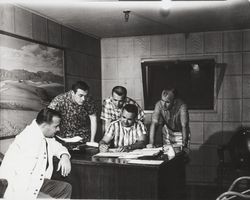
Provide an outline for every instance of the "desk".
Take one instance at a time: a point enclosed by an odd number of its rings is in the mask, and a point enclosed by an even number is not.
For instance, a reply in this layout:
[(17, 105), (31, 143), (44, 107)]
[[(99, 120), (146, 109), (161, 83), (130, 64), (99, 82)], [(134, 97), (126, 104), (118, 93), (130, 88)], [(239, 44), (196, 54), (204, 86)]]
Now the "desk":
[(97, 198), (106, 199), (130, 199), (134, 198), (147, 199), (154, 199), (165, 198), (174, 199), (183, 199), (185, 188), (185, 169), (184, 156), (180, 155), (169, 161), (165, 161), (160, 165), (147, 165), (129, 164), (124, 160), (116, 158), (93, 158), (92, 155), (86, 154), (81, 155), (73, 154), (71, 159), (72, 165), (71, 175), (63, 180), (70, 182), (73, 188), (72, 198), (83, 199), (99, 199)]

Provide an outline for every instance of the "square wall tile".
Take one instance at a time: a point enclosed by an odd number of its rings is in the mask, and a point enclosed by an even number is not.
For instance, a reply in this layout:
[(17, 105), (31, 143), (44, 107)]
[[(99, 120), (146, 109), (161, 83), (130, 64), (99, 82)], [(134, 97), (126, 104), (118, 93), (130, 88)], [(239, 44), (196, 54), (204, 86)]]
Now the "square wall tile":
[(14, 33), (14, 6), (7, 4), (1, 4), (0, 7), (0, 28), (1, 30), (9, 32)]
[(215, 112), (208, 113), (210, 112), (204, 113), (204, 121), (205, 121), (209, 122), (208, 121), (212, 122), (210, 121), (218, 122), (222, 121), (222, 101), (221, 99), (217, 99), (216, 101), (215, 110), (216, 108)]
[(195, 165), (190, 165), (192, 166), (187, 166), (186, 169), (186, 182), (204, 182), (204, 171), (203, 166), (197, 165), (199, 166)]
[(247, 76), (243, 76), (243, 98), (250, 98), (250, 75), (245, 75)]
[(150, 55), (156, 56), (167, 55), (168, 55), (168, 46), (167, 42), (168, 40), (168, 36), (166, 35), (153, 35), (151, 36), (150, 37)]
[(227, 144), (230, 140), (233, 134), (235, 134), (240, 127), (241, 127), (241, 123), (231, 122), (224, 122), (223, 125), (223, 144)]
[(201, 122), (191, 122), (189, 123), (191, 135), (191, 143), (194, 144), (202, 144), (203, 142), (203, 123)]
[(124, 57), (128, 58), (129, 56), (129, 58), (133, 58), (134, 54), (134, 48), (133, 41), (133, 37), (126, 37), (122, 38), (118, 38), (118, 57), (120, 58), (124, 58)]
[(118, 79), (131, 78), (137, 78), (135, 72), (134, 74), (133, 59), (123, 58), (118, 58)]
[(139, 37), (134, 37), (134, 55), (139, 57), (140, 56), (149, 56), (150, 54), (150, 36), (137, 36)]
[(217, 153), (217, 147), (219, 146), (215, 145), (204, 145), (200, 148), (203, 150), (204, 154), (204, 165), (207, 166), (215, 166), (219, 163), (219, 159)]
[(33, 30), (32, 35), (33, 33), (33, 39), (36, 40), (47, 43), (48, 41), (48, 32), (47, 23), (47, 19), (37, 15), (33, 14), (32, 15), (32, 24)]
[[(218, 177), (217, 170), (217, 166), (204, 166), (204, 182), (214, 183), (215, 182), (217, 177)], [(218, 164), (217, 162), (216, 164)]]
[(250, 49), (250, 30), (246, 30), (244, 31), (243, 32), (243, 50), (245, 51), (249, 51)]
[(62, 37), (61, 33), (62, 29), (61, 30), (61, 25), (54, 22), (50, 20), (48, 20), (48, 40), (49, 44), (58, 45), (56, 46), (61, 46), (62, 44)]
[(15, 15), (15, 21), (14, 26), (15, 24), (15, 33), (18, 35), (24, 36), (25, 37), (32, 38), (32, 14), (29, 12), (25, 10), (18, 7), (15, 7), (15, 12), (14, 17)]
[(168, 36), (168, 49), (169, 55), (174, 55), (185, 54), (185, 34), (171, 34), (169, 35)]
[(243, 36), (242, 31), (227, 31), (229, 32), (224, 32), (223, 43), (224, 52), (241, 51), (242, 51), (242, 42)]
[(204, 49), (205, 53), (211, 53), (218, 52), (222, 52), (222, 32), (206, 32), (204, 38), (205, 36), (205, 42), (204, 47), (205, 45)]
[(222, 122), (205, 122), (204, 125), (204, 140), (203, 144), (213, 144), (215, 145), (222, 144)]
[(241, 110), (242, 104), (242, 100), (240, 99), (227, 99), (229, 100), (224, 100), (223, 105), (223, 121), (226, 122), (226, 121), (237, 122), (241, 121), (241, 117), (242, 109)]
[(118, 56), (118, 39), (116, 38), (103, 38), (105, 39), (101, 39), (101, 54), (103, 58), (117, 58)]
[(135, 99), (135, 86), (134, 79), (119, 79), (118, 82), (118, 84), (126, 88), (127, 90), (127, 96), (133, 99)]
[(250, 74), (250, 52), (244, 52), (243, 55), (243, 74)]
[(117, 58), (102, 58), (102, 79), (117, 79), (118, 75), (117, 64), (118, 66), (117, 62)]
[(201, 145), (191, 144), (190, 147), (190, 153), (189, 155), (190, 159), (190, 163), (189, 161), (188, 165), (202, 165), (203, 163), (204, 152), (199, 149), (203, 146)]
[(111, 96), (112, 94), (111, 95), (113, 87), (117, 86), (118, 84), (118, 80), (102, 80), (102, 99), (104, 99)]
[(136, 99), (144, 99), (143, 94), (143, 88), (142, 79), (134, 79), (134, 85), (135, 83), (134, 88), (135, 93), (134, 95)]
[(249, 121), (250, 121), (250, 99), (243, 99), (243, 109), (242, 107), (243, 111), (243, 121), (246, 121), (244, 122)]
[(223, 63), (227, 64), (226, 65), (226, 73), (224, 73), (228, 75), (235, 74), (235, 75), (238, 74), (238, 75), (242, 74), (242, 53), (226, 53), (224, 54)]
[(189, 112), (189, 118), (191, 122), (203, 121), (204, 114), (202, 113), (198, 113), (190, 111)]
[(223, 97), (226, 98), (242, 98), (242, 76), (226, 76), (224, 77), (223, 90)]
[(204, 51), (204, 33), (191, 33), (191, 35), (190, 33), (186, 39), (186, 54), (202, 54)]

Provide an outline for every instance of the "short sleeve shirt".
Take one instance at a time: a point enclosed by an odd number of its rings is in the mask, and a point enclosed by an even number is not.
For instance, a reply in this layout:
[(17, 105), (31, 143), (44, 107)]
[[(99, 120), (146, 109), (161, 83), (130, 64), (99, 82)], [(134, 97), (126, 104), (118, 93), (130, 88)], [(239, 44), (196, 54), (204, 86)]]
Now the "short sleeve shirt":
[[(190, 132), (188, 122), (189, 124), (189, 117), (187, 105), (183, 103), (180, 99), (176, 99), (174, 102), (173, 107), (169, 110), (165, 110), (160, 100), (156, 103), (154, 111), (152, 117), (152, 121), (159, 123), (166, 124), (165, 128), (169, 130), (168, 132), (167, 130), (168, 136), (163, 135), (163, 139), (168, 138), (173, 141), (177, 141), (180, 139), (176, 139), (181, 136), (175, 135), (174, 131), (175, 132), (182, 132), (182, 126), (186, 126), (188, 131), (187, 139), (189, 140), (190, 138)], [(172, 137), (173, 139), (170, 138)]]
[(78, 105), (73, 99), (72, 94), (73, 90), (70, 91), (60, 95), (56, 96), (49, 105), (48, 107), (52, 109), (54, 109), (60, 112), (62, 116), (62, 117), (60, 125), (60, 131), (59, 136), (64, 137), (71, 137), (78, 136), (83, 137), (84, 140), (88, 141), (90, 138), (90, 124), (89, 115), (95, 114), (97, 113), (97, 109), (96, 104), (92, 98), (91, 97), (87, 97), (83, 104), (84, 105)]
[(146, 135), (147, 134), (145, 126), (141, 121), (135, 122), (133, 126), (129, 127), (126, 127), (122, 126), (120, 118), (119, 120), (112, 122), (109, 126), (105, 134), (107, 136), (112, 139), (114, 139), (114, 146), (116, 147), (120, 147), (130, 145), (135, 143), (142, 135)]
[[(110, 97), (106, 99), (103, 101), (101, 116), (101, 119), (105, 120), (109, 120), (113, 121), (118, 120), (121, 116), (122, 112), (122, 108), (116, 108), (112, 101), (112, 97)], [(125, 106), (127, 104), (133, 104), (137, 106), (138, 108), (138, 114), (137, 118), (138, 120), (143, 121), (144, 119), (144, 113), (140, 106), (132, 99), (128, 97), (126, 97), (125, 102), (123, 106)]]

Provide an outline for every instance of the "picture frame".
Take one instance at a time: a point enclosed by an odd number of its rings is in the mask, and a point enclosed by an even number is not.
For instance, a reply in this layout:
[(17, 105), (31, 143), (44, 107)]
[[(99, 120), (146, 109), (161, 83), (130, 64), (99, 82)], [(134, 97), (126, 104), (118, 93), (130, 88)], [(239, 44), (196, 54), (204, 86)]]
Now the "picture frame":
[(14, 137), (18, 134), (29, 124), (30, 124), (40, 110), (48, 105), (51, 100), (57, 95), (65, 91), (64, 70), (64, 50), (59, 48), (46, 45), (35, 41), (0, 33), (0, 140), (3, 139)]

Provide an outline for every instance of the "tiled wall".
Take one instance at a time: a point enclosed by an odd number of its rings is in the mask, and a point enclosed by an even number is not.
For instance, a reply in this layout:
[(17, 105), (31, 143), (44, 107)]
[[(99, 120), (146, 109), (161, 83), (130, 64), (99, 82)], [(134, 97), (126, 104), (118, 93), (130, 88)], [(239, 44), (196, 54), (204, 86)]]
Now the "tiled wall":
[[(191, 143), (191, 151), (190, 155), (191, 159), (187, 167), (187, 182), (201, 182), (214, 183), (216, 176), (216, 168), (218, 161), (216, 150), (218, 144), (226, 143), (230, 137), (239, 126), (250, 126), (250, 30), (238, 30), (236, 31), (212, 32), (182, 34), (160, 35), (133, 37), (113, 38), (106, 38), (101, 40), (102, 66), (102, 99), (110, 95), (112, 87), (119, 84), (125, 86), (128, 90), (128, 95), (136, 100), (143, 106), (143, 97), (141, 67), (140, 59), (149, 58), (186, 58), (192, 56), (198, 57), (207, 56), (214, 56), (218, 63), (225, 63), (227, 67), (219, 93), (216, 100), (216, 109), (214, 112), (190, 111)], [(151, 114), (147, 114), (147, 123), (150, 123)]]
[[(66, 90), (70, 89), (73, 82), (81, 79), (85, 81), (90, 85), (93, 96), (100, 102), (101, 100), (101, 57), (100, 40), (80, 33), (57, 23), (16, 6), (5, 4), (0, 4), (0, 31), (3, 32), (13, 34), (13, 36), (20, 36), (24, 39), (31, 39), (37, 42), (61, 48), (64, 50), (65, 82)], [(8, 141), (0, 140), (0, 152), (6, 152), (5, 143)]]

